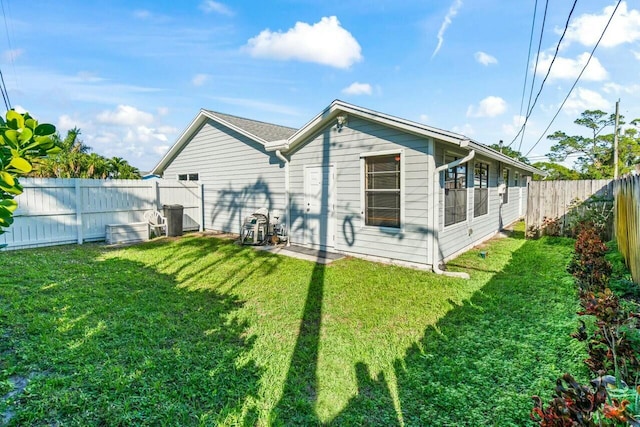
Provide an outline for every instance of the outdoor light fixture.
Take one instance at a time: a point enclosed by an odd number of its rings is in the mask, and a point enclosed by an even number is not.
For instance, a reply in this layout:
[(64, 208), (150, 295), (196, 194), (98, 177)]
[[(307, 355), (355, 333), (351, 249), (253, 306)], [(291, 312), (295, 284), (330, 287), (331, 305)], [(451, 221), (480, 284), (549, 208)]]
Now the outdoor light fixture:
[(347, 116), (345, 115), (338, 115), (337, 118), (337, 129), (340, 130), (345, 126), (347, 125)]

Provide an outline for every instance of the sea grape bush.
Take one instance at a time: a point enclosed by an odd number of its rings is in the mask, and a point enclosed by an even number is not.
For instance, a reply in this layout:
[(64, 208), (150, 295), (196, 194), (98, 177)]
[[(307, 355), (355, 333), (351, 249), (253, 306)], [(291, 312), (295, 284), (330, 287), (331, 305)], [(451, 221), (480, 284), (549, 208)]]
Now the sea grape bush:
[(15, 197), (21, 194), (23, 189), (18, 181), (18, 177), (28, 174), (32, 169), (32, 162), (38, 159), (58, 152), (59, 148), (54, 143), (52, 136), (55, 132), (55, 127), (50, 124), (41, 124), (27, 113), (20, 113), (10, 109), (6, 114), (6, 120), (0, 117), (0, 234), (13, 223), (13, 213), (17, 207)]

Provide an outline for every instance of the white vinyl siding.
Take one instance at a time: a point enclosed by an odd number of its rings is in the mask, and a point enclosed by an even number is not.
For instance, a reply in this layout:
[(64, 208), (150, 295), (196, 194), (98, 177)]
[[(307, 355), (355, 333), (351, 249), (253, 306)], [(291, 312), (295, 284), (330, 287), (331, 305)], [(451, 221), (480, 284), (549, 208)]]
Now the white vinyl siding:
[(272, 153), (265, 152), (262, 145), (209, 119), (193, 136), (164, 172), (164, 177), (176, 177), (180, 174), (191, 174), (198, 173), (198, 182), (203, 185), (204, 199), (204, 213), (205, 229), (239, 233), (245, 217), (263, 207), (270, 210), (275, 209), (285, 212), (284, 199), (284, 168), (281, 161)]
[[(292, 210), (291, 228), (292, 244), (303, 244), (305, 240), (305, 219), (302, 192), (305, 165), (336, 165), (336, 185), (337, 189), (335, 249), (344, 252), (422, 264), (426, 264), (429, 259), (427, 242), (430, 234), (428, 230), (429, 198), (428, 143), (427, 139), (356, 117), (349, 116), (347, 124), (338, 132), (335, 121), (312, 137), (293, 153), (287, 153), (291, 160), (290, 168), (291, 174), (290, 182)], [(367, 156), (394, 154), (401, 153), (401, 202), (400, 227), (365, 225), (365, 206), (364, 163)]]

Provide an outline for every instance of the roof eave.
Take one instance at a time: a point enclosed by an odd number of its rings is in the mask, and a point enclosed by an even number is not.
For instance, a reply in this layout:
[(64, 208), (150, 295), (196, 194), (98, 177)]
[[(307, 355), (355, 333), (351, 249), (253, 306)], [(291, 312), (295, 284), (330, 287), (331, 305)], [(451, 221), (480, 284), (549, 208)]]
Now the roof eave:
[(208, 120), (212, 120), (244, 136), (257, 142), (263, 146), (267, 146), (267, 141), (224, 120), (207, 110), (201, 109), (198, 114), (189, 125), (182, 133), (175, 143), (160, 161), (152, 170), (151, 173), (162, 175), (167, 166), (170, 164), (199, 127)]
[(326, 126), (330, 121), (334, 119), (342, 112), (378, 122), (385, 125), (412, 133), (435, 138), (444, 141), (456, 144), (468, 139), (466, 136), (426, 126), (375, 111), (349, 104), (339, 100), (335, 100), (326, 108), (301, 128), (288, 139), (289, 146), (288, 149), (292, 149)]
[(475, 141), (471, 141), (471, 145), (476, 151), (494, 159), (498, 160), (504, 163), (508, 163), (521, 169), (538, 175), (547, 176), (547, 173), (539, 169), (510, 157), (491, 148), (483, 144), (479, 143)]

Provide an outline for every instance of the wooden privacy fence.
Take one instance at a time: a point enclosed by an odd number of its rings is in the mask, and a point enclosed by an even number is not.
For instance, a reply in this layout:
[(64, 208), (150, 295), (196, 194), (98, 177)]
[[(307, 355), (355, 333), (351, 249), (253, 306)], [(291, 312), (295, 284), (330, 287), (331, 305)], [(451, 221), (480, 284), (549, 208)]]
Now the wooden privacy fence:
[(528, 186), (527, 209), (525, 220), (526, 230), (539, 230), (545, 227), (545, 220), (554, 222), (554, 226), (559, 227), (560, 235), (570, 223), (572, 209), (581, 209), (577, 205), (595, 196), (604, 199), (613, 200), (613, 180), (606, 179), (602, 180), (549, 181), (529, 181)]
[(202, 186), (192, 182), (165, 180), (104, 180), (82, 179), (23, 179), (19, 181), (24, 189), (24, 193), (17, 197), (18, 207), (14, 214), (14, 222), (6, 232), (0, 236), (0, 244), (6, 243), (8, 249), (75, 243), (81, 244), (87, 241), (97, 241), (105, 239), (107, 224), (126, 224), (144, 221), (144, 212), (153, 209), (161, 210), (163, 205), (179, 204), (184, 206), (183, 230), (200, 230), (203, 224), (202, 197)]
[(635, 283), (640, 284), (640, 180), (640, 176), (631, 176), (617, 180), (614, 185), (615, 197), (615, 234), (619, 250), (624, 257), (630, 270)]

